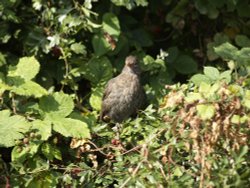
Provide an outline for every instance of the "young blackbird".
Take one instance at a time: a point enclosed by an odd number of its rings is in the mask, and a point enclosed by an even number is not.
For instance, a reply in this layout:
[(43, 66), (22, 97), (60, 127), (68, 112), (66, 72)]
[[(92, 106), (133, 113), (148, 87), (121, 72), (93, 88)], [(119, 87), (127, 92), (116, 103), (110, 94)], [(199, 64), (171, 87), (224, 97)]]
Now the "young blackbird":
[(111, 120), (114, 122), (120, 123), (124, 120), (128, 118), (132, 115), (136, 113), (136, 111), (144, 106), (146, 98), (145, 92), (143, 88), (140, 83), (140, 77), (141, 71), (139, 65), (135, 56), (128, 56), (125, 61), (125, 65), (121, 73), (116, 77), (110, 80), (109, 81), (106, 86), (102, 100), (102, 105), (101, 110), (100, 117), (103, 121), (107, 121)]

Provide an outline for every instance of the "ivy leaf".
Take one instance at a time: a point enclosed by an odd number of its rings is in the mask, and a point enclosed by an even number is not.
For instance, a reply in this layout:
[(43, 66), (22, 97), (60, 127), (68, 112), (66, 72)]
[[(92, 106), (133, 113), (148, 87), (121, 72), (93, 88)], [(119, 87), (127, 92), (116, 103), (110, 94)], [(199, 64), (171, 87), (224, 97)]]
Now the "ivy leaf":
[(68, 95), (61, 92), (56, 92), (51, 95), (42, 97), (39, 102), (39, 106), (42, 111), (43, 111), (45, 119), (52, 120), (59, 117), (59, 118), (63, 118), (69, 115), (73, 110), (74, 106), (73, 99)]
[(10, 147), (15, 145), (15, 140), (18, 140), (24, 138), (24, 136), (23, 134), (27, 132), (29, 130), (30, 126), (30, 124), (26, 121), (24, 117), (18, 115), (10, 116), (10, 111), (6, 110), (2, 110), (4, 111), (0, 111), (0, 147)]
[(212, 105), (208, 104), (204, 105), (206, 104), (200, 104), (196, 106), (199, 117), (200, 116), (202, 120), (207, 120), (212, 118), (215, 114), (215, 107)]
[(40, 66), (39, 62), (33, 56), (31, 57), (26, 57), (20, 58), (20, 59), (16, 67), (15, 66), (15, 70), (10, 70), (8, 74), (8, 76), (13, 77), (20, 77), (24, 79), (26, 81), (28, 81), (34, 78), (37, 74), (39, 72)]
[(84, 138), (90, 138), (90, 132), (86, 123), (79, 120), (68, 118), (58, 118), (57, 120), (53, 120), (53, 130), (61, 134), (66, 137)]
[(38, 131), (37, 133), (41, 135), (41, 140), (48, 140), (48, 139), (51, 135), (51, 128), (52, 130), (51, 122), (49, 121), (43, 121), (36, 119), (38, 120), (34, 120), (32, 123), (32, 129), (34, 129)]
[(118, 18), (112, 13), (105, 13), (103, 17), (103, 21), (102, 26), (103, 24), (103, 30), (107, 32), (109, 35), (117, 37), (120, 35), (120, 27)]

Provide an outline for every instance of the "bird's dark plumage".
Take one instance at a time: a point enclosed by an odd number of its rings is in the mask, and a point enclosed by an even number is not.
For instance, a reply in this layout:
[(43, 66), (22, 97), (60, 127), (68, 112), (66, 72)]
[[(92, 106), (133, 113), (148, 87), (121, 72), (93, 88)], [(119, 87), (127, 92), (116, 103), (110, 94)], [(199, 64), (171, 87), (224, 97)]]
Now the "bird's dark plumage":
[(102, 107), (101, 111), (100, 118), (105, 121), (105, 119), (110, 119), (115, 122), (119, 123), (136, 113), (137, 110), (142, 108), (145, 101), (146, 97), (144, 90), (140, 83), (140, 73), (141, 73), (139, 65), (135, 56), (128, 56), (125, 61), (125, 65), (121, 73), (116, 77), (112, 79), (107, 83), (104, 93), (102, 101)]

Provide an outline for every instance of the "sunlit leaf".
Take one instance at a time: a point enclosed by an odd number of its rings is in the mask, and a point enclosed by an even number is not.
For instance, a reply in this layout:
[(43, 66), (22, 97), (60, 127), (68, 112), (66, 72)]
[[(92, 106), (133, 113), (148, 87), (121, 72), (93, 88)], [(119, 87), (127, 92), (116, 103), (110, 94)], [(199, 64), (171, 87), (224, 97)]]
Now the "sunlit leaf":
[(31, 124), (26, 121), (24, 117), (17, 115), (10, 116), (10, 111), (6, 110), (2, 110), (4, 111), (0, 111), (0, 147), (10, 147), (15, 145), (15, 141), (20, 139), (24, 138), (24, 133), (25, 133), (30, 129), (31, 125)]
[(196, 106), (199, 117), (200, 116), (202, 120), (207, 120), (212, 118), (215, 114), (215, 107), (213, 105), (207, 104), (200, 104)]
[(90, 138), (90, 132), (86, 123), (79, 120), (68, 118), (62, 118), (58, 119), (54, 119), (53, 122), (53, 130), (61, 134), (66, 137), (84, 138)]

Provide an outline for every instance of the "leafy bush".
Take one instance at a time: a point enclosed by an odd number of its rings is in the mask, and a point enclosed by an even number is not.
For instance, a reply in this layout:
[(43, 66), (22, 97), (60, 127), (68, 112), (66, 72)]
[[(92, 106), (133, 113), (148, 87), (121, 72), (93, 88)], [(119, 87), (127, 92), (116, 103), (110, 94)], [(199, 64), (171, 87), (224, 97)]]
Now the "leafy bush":
[[(110, 0), (47, 1), (41, 0), (24, 1), (16, 0), (1, 0), (0, 5), (0, 179), (0, 186), (31, 187), (76, 187), (80, 186), (89, 187), (161, 187), (198, 186), (202, 187), (245, 186), (249, 185), (249, 160), (246, 156), (249, 152), (249, 87), (250, 57), (249, 3), (245, 0), (234, 1), (166, 0)], [(119, 73), (123, 66), (125, 57), (130, 53), (138, 56), (143, 73), (142, 82), (146, 90), (149, 106), (136, 117), (128, 120), (121, 125), (113, 127), (98, 120), (103, 89), (108, 80)], [(186, 83), (189, 78), (189, 83), (164, 87), (177, 82)], [(199, 73), (204, 69), (204, 74)]]

